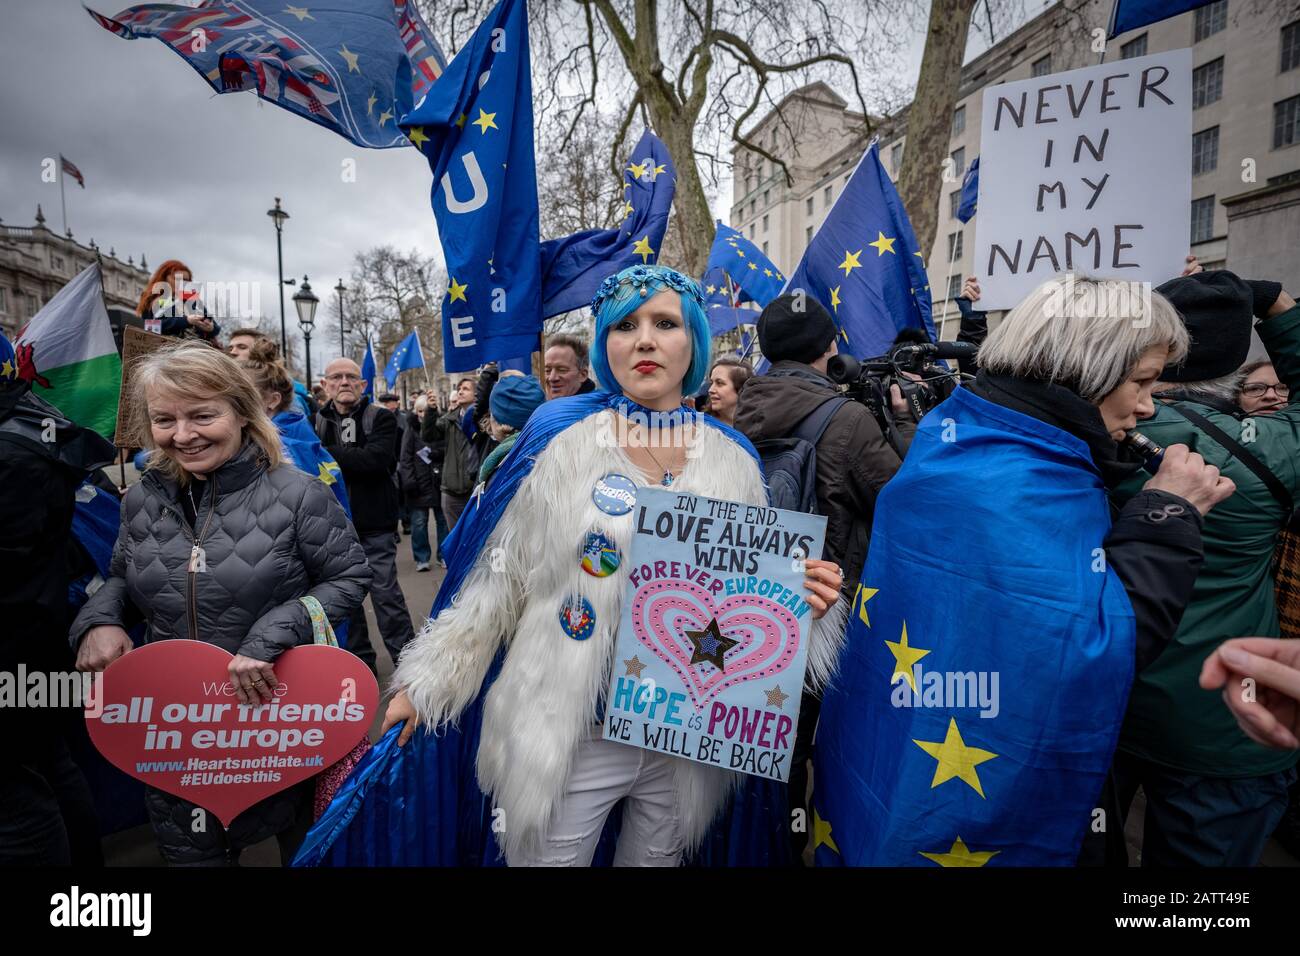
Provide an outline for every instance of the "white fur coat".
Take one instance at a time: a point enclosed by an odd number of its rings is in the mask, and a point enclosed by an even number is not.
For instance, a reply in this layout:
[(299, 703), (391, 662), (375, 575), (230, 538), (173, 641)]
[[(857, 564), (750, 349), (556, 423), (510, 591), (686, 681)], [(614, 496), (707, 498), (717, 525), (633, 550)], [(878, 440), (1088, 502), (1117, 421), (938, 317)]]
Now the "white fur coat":
[[(507, 856), (539, 847), (563, 794), (577, 744), (594, 723), (597, 700), (607, 686), (628, 572), (634, 515), (610, 516), (595, 507), (591, 490), (598, 479), (613, 471), (645, 486), (644, 476), (617, 444), (614, 429), (615, 412), (604, 410), (568, 427), (551, 441), (511, 500), (452, 604), (427, 624), (401, 655), (394, 684), (407, 691), (426, 728), (456, 720), (479, 692), (487, 670), (503, 641), (508, 648), (500, 674), (487, 693), (477, 763), (479, 785), (504, 812), (504, 830), (499, 836)], [(766, 503), (766, 491), (757, 465), (747, 451), (716, 428), (700, 423), (685, 468), (672, 487), (676, 491), (750, 503)], [(679, 817), (689, 848), (697, 846), (737, 779), (737, 774), (673, 757)], [(833, 673), (847, 618), (843, 599), (813, 629), (809, 652), (809, 684), (822, 686)], [(581, 547), (588, 531), (599, 531), (616, 543), (624, 559), (616, 572), (602, 579), (581, 570)], [(571, 640), (561, 628), (558, 611), (570, 593), (587, 598), (595, 613), (595, 631), (589, 640)]]

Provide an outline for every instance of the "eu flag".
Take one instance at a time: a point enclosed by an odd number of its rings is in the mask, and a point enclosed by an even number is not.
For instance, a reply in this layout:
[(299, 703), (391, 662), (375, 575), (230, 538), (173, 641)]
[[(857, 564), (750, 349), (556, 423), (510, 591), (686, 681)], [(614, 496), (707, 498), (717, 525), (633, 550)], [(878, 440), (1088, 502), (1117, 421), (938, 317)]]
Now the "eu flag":
[(883, 354), (903, 328), (923, 328), (931, 340), (935, 338), (931, 315), (931, 300), (925, 264), (899, 195), (879, 160), (878, 143), (872, 142), (806, 251), (785, 292), (803, 289), (827, 308), (840, 331), (839, 350), (861, 358)]
[(1176, 16), (1213, 2), (1213, 0), (1114, 0), (1107, 39), (1113, 38), (1125, 32)]
[(418, 336), (418, 330), (413, 330), (399, 344), (391, 356), (385, 370), (385, 381), (390, 389), (394, 387), (398, 375), (401, 371), (426, 367)]
[(647, 130), (642, 135), (623, 171), (623, 195), (616, 217), (621, 223), (617, 229), (587, 230), (541, 244), (543, 317), (548, 318), (574, 309), (586, 309), (603, 279), (633, 264), (655, 263), (661, 250), (675, 189), (675, 169), (667, 148), (657, 136)]
[(756, 323), (759, 315), (757, 310), (739, 307), (741, 302), (753, 301), (731, 278), (722, 268), (714, 266), (707, 271), (702, 282), (704, 288), (706, 312), (710, 327), (710, 334), (715, 337), (740, 325)]
[(368, 338), (366, 351), (361, 364), (361, 375), (365, 382), (364, 395), (369, 396), (373, 395), (373, 382), (377, 375), (377, 365), (374, 354), (372, 342)]
[(399, 123), (428, 160), (433, 174), (432, 203), (449, 278), (449, 287), (442, 304), (445, 371), (469, 371), (489, 361), (527, 354), (537, 347), (541, 329), (538, 221), (528, 24), (525, 0), (500, 0), (426, 96)]
[(446, 60), (420, 16), (414, 0), (301, 0), (301, 7), (278, 0), (208, 0), (196, 6), (156, 3), (133, 6), (110, 18), (88, 10), (99, 25), (123, 38), (157, 37), (181, 56), (219, 93), (254, 89), (259, 97), (339, 133), (360, 147), (404, 147), (409, 144), (396, 122), (436, 82)]
[(1133, 611), (1122, 583), (1100, 551), (1111, 524), (1105, 490), (1086, 445), (1072, 435), (959, 388), (921, 422), (903, 465), (878, 496), (866, 567), (853, 603), (841, 668), (823, 702), (816, 744), (815, 851), (820, 865), (945, 866), (1073, 866), (1113, 756), (1132, 678), (1135, 631)]
[(976, 157), (969, 166), (963, 179), (958, 209), (956, 218), (964, 224), (976, 215), (979, 183), (979, 157)]
[(785, 282), (785, 277), (758, 247), (737, 230), (718, 221), (714, 239), (706, 269), (706, 274), (716, 268), (724, 270), (740, 287), (746, 299), (754, 301), (761, 307), (765, 306), (779, 295)]

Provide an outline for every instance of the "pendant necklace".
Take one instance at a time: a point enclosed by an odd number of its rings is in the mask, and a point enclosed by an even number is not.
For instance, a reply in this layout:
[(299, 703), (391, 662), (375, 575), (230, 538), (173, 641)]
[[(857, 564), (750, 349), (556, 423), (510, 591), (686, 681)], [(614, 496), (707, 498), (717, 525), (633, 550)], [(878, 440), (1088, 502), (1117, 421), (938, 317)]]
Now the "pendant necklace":
[(671, 470), (665, 467), (658, 459), (651, 450), (648, 444), (641, 446), (650, 456), (658, 468), (663, 472), (663, 476), (661, 480), (661, 485), (665, 486), (669, 486), (674, 482), (674, 477)]

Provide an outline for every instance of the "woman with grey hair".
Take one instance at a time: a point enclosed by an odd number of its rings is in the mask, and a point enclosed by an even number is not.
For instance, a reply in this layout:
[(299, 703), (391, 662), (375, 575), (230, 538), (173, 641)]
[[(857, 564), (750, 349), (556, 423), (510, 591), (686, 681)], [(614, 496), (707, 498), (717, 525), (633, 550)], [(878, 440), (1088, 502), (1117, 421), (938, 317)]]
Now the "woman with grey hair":
[[(1123, 443), (1129, 430), (1153, 412), (1151, 390), (1166, 365), (1187, 353), (1187, 335), (1175, 309), (1159, 295), (1130, 296), (1127, 284), (1065, 277), (1048, 280), (1009, 313), (979, 351), (981, 370), (971, 387), (960, 388), (922, 420), (903, 466), (879, 495), (861, 588), (837, 682), (823, 705), (817, 743), (818, 809), (848, 865), (1073, 865), (1078, 859), (1090, 818), (1106, 779), (1135, 671), (1172, 637), (1202, 561), (1201, 517), (1234, 487), (1184, 446), (1171, 446), (1145, 488), (1112, 520), (1106, 488), (1143, 467), (1143, 459)], [(998, 675), (1000, 690), (974, 715), (971, 702), (935, 695), (933, 677)]]

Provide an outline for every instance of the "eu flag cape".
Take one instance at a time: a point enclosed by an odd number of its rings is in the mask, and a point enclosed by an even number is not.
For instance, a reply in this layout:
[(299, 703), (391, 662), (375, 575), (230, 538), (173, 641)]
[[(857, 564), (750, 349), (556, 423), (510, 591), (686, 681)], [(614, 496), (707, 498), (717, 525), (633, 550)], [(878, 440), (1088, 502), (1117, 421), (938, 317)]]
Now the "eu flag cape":
[(1104, 487), (1084, 442), (1053, 426), (991, 403), (961, 387), (922, 420), (903, 466), (878, 497), (867, 564), (855, 602), (839, 674), (824, 700), (817, 740), (814, 832), (818, 865), (947, 866), (1074, 865), (1115, 748), (1133, 673), (1135, 622), (1128, 595), (1100, 549), (1111, 524)]
[[(477, 787), (476, 764), (484, 699), (499, 670), (504, 650), (490, 668), (478, 695), (455, 724), (430, 733), (420, 728), (402, 748), (395, 744), (401, 728), (395, 726), (368, 752), (310, 831), (294, 861), (295, 866), (484, 866), (503, 865), (492, 829), (494, 822), (490, 799)], [(555, 436), (571, 425), (622, 400), (622, 396), (598, 391), (547, 402), (534, 412), (485, 493), (473, 499), (442, 547), (449, 567), (430, 614), (435, 617), (454, 600), (483, 547), (538, 456)], [(786, 786), (778, 781), (747, 775), (692, 862), (704, 865), (784, 865), (789, 863)], [(619, 823), (617, 809), (608, 820), (593, 865), (611, 864)], [(702, 414), (695, 421), (721, 430), (754, 453), (741, 434)]]
[(300, 412), (295, 410), (276, 413), (273, 419), (281, 438), (283, 447), (287, 455), (300, 470), (316, 476), (330, 487), (346, 514), (351, 518), (350, 504), (340, 467), (330, 454), (325, 450), (311, 426)]

